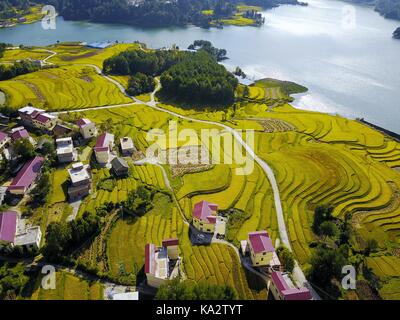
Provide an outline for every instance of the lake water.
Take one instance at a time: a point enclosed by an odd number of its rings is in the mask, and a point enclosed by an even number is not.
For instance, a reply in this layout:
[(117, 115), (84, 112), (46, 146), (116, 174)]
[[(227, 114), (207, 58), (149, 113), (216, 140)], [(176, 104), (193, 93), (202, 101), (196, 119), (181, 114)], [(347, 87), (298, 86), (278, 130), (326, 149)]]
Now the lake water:
[(297, 96), (294, 104), (300, 108), (340, 114), (353, 118), (361, 117), (400, 134), (400, 41), (391, 38), (392, 32), (399, 26), (400, 22), (384, 19), (370, 8), (360, 6), (350, 7), (346, 3), (334, 0), (308, 0), (308, 7), (292, 6), (284, 6), (264, 12), (266, 23), (263, 27), (229, 27), (207, 30), (195, 27), (155, 29), (145, 29), (121, 25), (112, 25), (65, 21), (61, 18), (57, 18), (57, 30), (43, 30), (40, 23), (19, 26), (9, 29), (0, 29), (0, 42), (30, 45), (42, 45), (51, 44), (57, 41), (85, 41), (89, 42), (106, 40), (131, 42), (137, 40), (146, 43), (151, 47), (158, 48), (175, 44), (185, 48), (196, 39), (208, 39), (217, 47), (228, 49), (229, 59), (225, 63), (228, 68), (239, 66), (253, 79), (268, 77), (294, 81), (306, 86), (310, 89), (309, 93)]

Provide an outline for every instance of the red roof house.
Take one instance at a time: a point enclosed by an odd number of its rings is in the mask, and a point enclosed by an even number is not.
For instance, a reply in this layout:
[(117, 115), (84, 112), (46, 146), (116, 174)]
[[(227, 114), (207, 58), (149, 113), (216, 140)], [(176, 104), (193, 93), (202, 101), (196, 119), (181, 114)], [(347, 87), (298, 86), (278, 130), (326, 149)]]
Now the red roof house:
[(164, 247), (175, 246), (179, 245), (179, 240), (178, 238), (174, 238), (172, 239), (166, 239), (162, 241), (162, 246)]
[(16, 131), (12, 133), (11, 138), (14, 141), (16, 141), (20, 139), (29, 139), (30, 137), (30, 136), (28, 132), (25, 128), (21, 128), (21, 129)]
[(272, 284), (271, 288), (273, 295), (277, 298), (281, 300), (308, 300), (312, 299), (311, 293), (308, 288), (302, 287), (300, 288), (290, 287), (280, 271), (276, 272), (272, 272), (271, 276)]
[(39, 157), (35, 157), (35, 158), (26, 163), (23, 167), (18, 173), (16, 177), (12, 180), (11, 184), (7, 189), (8, 192), (15, 194), (25, 194), (36, 179), (39, 173), (45, 158)]
[(91, 124), (93, 122), (88, 119), (84, 118), (81, 119), (79, 119), (76, 123), (79, 128), (81, 128), (87, 125), (87, 124)]
[(212, 214), (218, 210), (218, 205), (214, 204), (208, 202), (204, 200), (200, 202), (195, 204), (193, 211), (193, 217), (201, 221), (207, 222), (208, 223), (215, 224), (216, 222), (216, 216)]
[(17, 219), (17, 213), (13, 211), (6, 211), (8, 212), (4, 212), (0, 213), (0, 243), (13, 243), (15, 238), (16, 233)]
[(251, 232), (248, 234), (250, 245), (254, 252), (255, 253), (270, 252), (274, 252), (275, 250), (272, 244), (272, 242), (268, 235), (267, 231), (258, 231), (256, 232)]

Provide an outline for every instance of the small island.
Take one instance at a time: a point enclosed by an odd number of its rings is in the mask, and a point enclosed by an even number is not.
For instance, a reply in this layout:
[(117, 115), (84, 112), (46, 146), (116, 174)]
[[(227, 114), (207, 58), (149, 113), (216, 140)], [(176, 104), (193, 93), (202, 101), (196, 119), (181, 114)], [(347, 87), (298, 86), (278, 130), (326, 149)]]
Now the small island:
[(400, 27), (398, 27), (393, 33), (393, 38), (398, 39), (400, 39)]

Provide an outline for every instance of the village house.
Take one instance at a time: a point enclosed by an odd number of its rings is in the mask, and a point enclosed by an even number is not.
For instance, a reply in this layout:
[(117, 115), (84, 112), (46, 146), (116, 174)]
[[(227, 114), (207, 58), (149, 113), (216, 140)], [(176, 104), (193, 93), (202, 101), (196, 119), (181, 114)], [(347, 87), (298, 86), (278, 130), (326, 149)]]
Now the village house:
[(83, 118), (77, 121), (77, 126), (79, 127), (81, 135), (82, 135), (84, 139), (89, 139), (97, 136), (98, 132), (95, 123), (91, 122), (89, 119)]
[(21, 126), (19, 127), (12, 128), (10, 132), (12, 141), (15, 142), (20, 139), (28, 139), (30, 143), (34, 146), (36, 145), (36, 144), (35, 140), (31, 137), (29, 133), (24, 127)]
[(89, 164), (84, 165), (84, 164), (80, 162), (72, 165), (72, 168), (68, 169), (70, 180), (70, 185), (68, 188), (68, 195), (70, 200), (73, 201), (80, 199), (90, 193), (91, 185), (91, 173)]
[(308, 288), (304, 287), (299, 288), (295, 287), (293, 283), (289, 277), (285, 275), (278, 271), (279, 272), (272, 272), (271, 277), (269, 288), (275, 300), (311, 300), (312, 298), (311, 294)]
[(18, 218), (18, 214), (13, 211), (9, 211), (0, 213), (0, 248), (6, 248), (21, 247), (27, 249), (39, 249), (42, 235), (41, 231), (39, 226), (29, 227), (25, 227), (24, 222), (21, 227), (19, 224), (20, 220)]
[(109, 162), (110, 158), (110, 154), (114, 146), (114, 135), (106, 132), (100, 135), (97, 140), (94, 150), (97, 162), (100, 164), (106, 164)]
[(271, 262), (274, 258), (274, 254), (275, 250), (272, 244), (272, 241), (268, 235), (267, 231), (258, 231), (256, 232), (250, 232), (248, 235), (248, 241), (251, 261), (253, 266), (261, 267), (266, 266), (270, 266)]
[(215, 229), (216, 219), (216, 214), (218, 207), (216, 204), (212, 204), (206, 201), (202, 201), (195, 204), (192, 215), (193, 215), (193, 226), (200, 231), (205, 232), (214, 233)]
[(71, 137), (66, 137), (68, 138), (61, 138), (56, 140), (57, 147), (56, 151), (59, 163), (63, 163), (72, 162), (76, 160), (77, 158), (77, 153), (74, 148), (73, 141)]
[(128, 176), (129, 174), (129, 166), (126, 161), (122, 158), (118, 157), (115, 157), (111, 162), (112, 167), (112, 171), (117, 177), (121, 177)]
[(129, 137), (124, 137), (120, 139), (121, 152), (123, 156), (128, 156), (132, 155), (134, 151), (136, 151), (134, 144), (131, 138)]
[(16, 177), (13, 179), (10, 185), (7, 189), (8, 192), (14, 195), (25, 195), (29, 190), (32, 186), (36, 179), (40, 173), (42, 165), (45, 159), (37, 156), (31, 160), (26, 163), (18, 173)]
[(148, 285), (156, 288), (160, 287), (162, 283), (167, 280), (176, 277), (178, 274), (180, 261), (178, 247), (179, 243), (179, 239), (167, 239), (162, 241), (162, 247), (157, 247), (153, 244), (146, 244), (145, 249), (145, 272), (147, 280)]
[(30, 106), (26, 106), (26, 107), (19, 109), (18, 112), (20, 116), (22, 122), (30, 126), (43, 130), (52, 130), (55, 125), (57, 124), (58, 118), (55, 116), (45, 112), (44, 110)]
[(72, 131), (72, 129), (62, 124), (59, 123), (58, 122), (52, 130), (53, 135), (56, 137), (61, 137), (71, 133)]
[(10, 246), (12, 247), (13, 246), (14, 238), (16, 233), (17, 221), (17, 213), (13, 211), (6, 211), (8, 212), (4, 212), (0, 213), (0, 249)]

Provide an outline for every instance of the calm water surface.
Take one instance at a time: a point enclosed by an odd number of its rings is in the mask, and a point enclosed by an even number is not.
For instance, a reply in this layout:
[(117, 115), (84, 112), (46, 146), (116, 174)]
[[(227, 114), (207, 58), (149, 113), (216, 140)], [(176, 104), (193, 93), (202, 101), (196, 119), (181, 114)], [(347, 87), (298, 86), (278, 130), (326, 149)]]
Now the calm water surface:
[(112, 25), (65, 21), (61, 18), (57, 18), (57, 30), (43, 31), (40, 23), (19, 26), (9, 29), (0, 29), (0, 42), (30, 45), (42, 45), (51, 44), (57, 41), (132, 41), (139, 40), (154, 48), (169, 46), (174, 43), (185, 49), (195, 39), (206, 39), (212, 41), (215, 46), (227, 49), (230, 59), (225, 63), (228, 68), (239, 66), (253, 79), (268, 77), (294, 81), (304, 85), (310, 89), (309, 93), (298, 96), (294, 104), (300, 108), (340, 114), (350, 117), (362, 117), (386, 128), (400, 133), (400, 41), (391, 38), (391, 34), (400, 22), (384, 19), (370, 8), (358, 6), (354, 7), (354, 23), (345, 23), (352, 12), (346, 3), (333, 0), (309, 0), (309, 7), (285, 6), (264, 12), (268, 22), (260, 28), (250, 27), (226, 27), (222, 29), (205, 30), (196, 27), (155, 29), (144, 29), (121, 25)]

